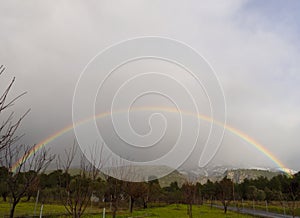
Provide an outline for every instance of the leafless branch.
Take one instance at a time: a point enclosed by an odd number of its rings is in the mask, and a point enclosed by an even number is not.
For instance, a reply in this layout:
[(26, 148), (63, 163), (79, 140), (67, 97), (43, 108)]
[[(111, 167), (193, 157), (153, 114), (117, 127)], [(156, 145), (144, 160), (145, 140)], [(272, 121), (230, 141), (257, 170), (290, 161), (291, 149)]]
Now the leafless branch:
[[(0, 119), (2, 123), (1, 125), (0, 123), (0, 151), (4, 149), (5, 147), (9, 146), (19, 140), (22, 136), (18, 136), (17, 137), (16, 132), (21, 122), (24, 118), (29, 112), (31, 110), (27, 110), (20, 118), (15, 121), (14, 120), (14, 112), (11, 112), (6, 118), (2, 116), (6, 115), (3, 113), (9, 108), (14, 105), (15, 102), (24, 95), (27, 93), (25, 92), (24, 92), (11, 100), (8, 101), (8, 96), (15, 82), (15, 77), (14, 77), (9, 84), (0, 97)], [(4, 72), (6, 68), (2, 65), (0, 67), (0, 76)]]

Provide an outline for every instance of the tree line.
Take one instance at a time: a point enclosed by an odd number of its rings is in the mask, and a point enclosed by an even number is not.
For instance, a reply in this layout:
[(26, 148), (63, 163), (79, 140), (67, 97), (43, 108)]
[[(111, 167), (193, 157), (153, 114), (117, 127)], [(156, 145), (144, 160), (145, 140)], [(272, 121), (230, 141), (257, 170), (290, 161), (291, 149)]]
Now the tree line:
[(81, 168), (78, 173), (72, 175), (65, 169), (58, 169), (48, 173), (43, 172), (39, 174), (35, 171), (19, 172), (18, 174), (14, 174), (7, 168), (3, 166), (0, 169), (0, 193), (3, 201), (7, 201), (12, 198), (21, 199), (24, 201), (29, 201), (39, 193), (39, 201), (44, 204), (49, 203), (59, 203), (64, 205), (67, 213), (75, 217), (79, 217), (84, 214), (86, 207), (95, 201), (95, 206), (104, 204), (111, 209), (113, 217), (115, 217), (118, 209), (127, 207), (131, 214), (135, 206), (144, 208), (146, 209), (150, 203), (155, 205), (160, 204), (187, 204), (187, 212), (192, 218), (192, 206), (195, 204), (202, 204), (209, 201), (212, 204), (217, 201), (222, 203), (225, 214), (229, 204), (235, 202), (241, 202), (242, 200), (261, 201), (265, 201), (270, 202), (275, 201), (284, 202), (289, 207), (291, 215), (295, 215), (296, 204), (300, 197), (300, 173), (290, 176), (282, 174), (269, 179), (262, 177), (255, 179), (246, 179), (241, 183), (234, 183), (229, 179), (225, 177), (220, 181), (212, 182), (208, 180), (205, 184), (186, 181), (181, 187), (177, 182), (172, 182), (168, 187), (161, 187), (157, 179), (146, 182), (130, 182), (116, 179), (105, 175), (92, 172), (90, 168)]

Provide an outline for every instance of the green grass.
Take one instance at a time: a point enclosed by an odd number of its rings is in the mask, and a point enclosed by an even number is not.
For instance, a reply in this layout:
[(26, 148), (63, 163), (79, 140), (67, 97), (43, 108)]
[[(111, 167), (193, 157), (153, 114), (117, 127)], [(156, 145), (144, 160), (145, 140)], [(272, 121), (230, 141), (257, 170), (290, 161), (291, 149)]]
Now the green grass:
[[(35, 202), (20, 202), (16, 207), (15, 212), (15, 216), (33, 215), (34, 213)], [(52, 215), (66, 213), (64, 206), (53, 204), (45, 204), (43, 207), (43, 214), (47, 215), (50, 214), (54, 214)], [(9, 202), (2, 202), (4, 201), (0, 202), (0, 217), (2, 217), (9, 214), (10, 206)], [(36, 210), (36, 211), (37, 216), (40, 212), (41, 204), (38, 204)]]
[[(187, 206), (185, 205), (170, 205), (164, 207), (152, 208), (136, 210), (132, 214), (126, 213), (120, 214), (116, 217), (119, 218), (126, 218), (130, 217), (135, 218), (186, 218), (188, 217), (187, 212)], [(194, 205), (193, 208), (193, 218), (212, 218), (210, 217), (217, 218), (245, 218), (254, 217), (252, 216), (239, 214), (232, 212), (228, 211), (227, 214), (224, 214), (223, 210), (222, 210), (215, 208), (211, 208), (207, 206), (201, 205), (203, 206), (198, 206)], [(84, 216), (87, 217), (99, 217), (99, 215), (95, 216)], [(111, 218), (111, 216), (107, 214), (106, 218)]]
[[(278, 201), (274, 201), (269, 203), (268, 204), (268, 211), (271, 212), (280, 214), (284, 214), (284, 208), (282, 204)], [(266, 211), (266, 205), (265, 201), (255, 201), (254, 206), (255, 209), (258, 210)], [(253, 209), (253, 202), (251, 201), (244, 201), (243, 206), (241, 202), (238, 203), (238, 206), (241, 207), (252, 209)], [(300, 202), (297, 202), (297, 206), (298, 206), (295, 211), (296, 211), (296, 216), (300, 216), (300, 207), (299, 209)], [(290, 215), (291, 214), (288, 207), (285, 202), (285, 213)], [(231, 206), (235, 206), (235, 205), (232, 201), (230, 205)], [(222, 203), (218, 202), (219, 205), (222, 205), (220, 204)]]
[[(15, 212), (15, 216), (30, 216), (34, 215), (34, 212), (35, 202), (23, 202), (21, 201), (16, 207)], [(67, 214), (67, 212), (64, 206), (63, 205), (55, 204), (44, 204), (43, 207), (43, 215), (56, 215)], [(0, 201), (0, 217), (3, 217), (9, 215), (10, 206), (9, 202), (6, 202)], [(95, 208), (97, 207), (90, 208), (90, 207), (86, 209), (86, 213), (100, 213), (101, 211), (102, 210)], [(36, 211), (36, 215), (40, 214), (41, 205), (39, 202), (37, 205)]]
[[(157, 217), (166, 218), (187, 218), (187, 205), (169, 205), (162, 207), (156, 207), (145, 209), (134, 210), (133, 214), (129, 214), (128, 211), (118, 211), (118, 218), (126, 218), (130, 217), (139, 218), (159, 218)], [(238, 218), (253, 217), (246, 215), (239, 214), (229, 211), (225, 215), (222, 210), (216, 208), (212, 208), (212, 209), (208, 206), (203, 205), (201, 206), (193, 205), (193, 217), (196, 218), (214, 217), (231, 218)], [(15, 216), (28, 216), (33, 215), (35, 203), (33, 202), (21, 202), (16, 206)], [(45, 204), (43, 208), (43, 215), (59, 215), (67, 213), (64, 206), (55, 204)], [(83, 217), (102, 217), (102, 209), (98, 209), (94, 206), (93, 208), (87, 208), (86, 214), (95, 214), (93, 215), (86, 215)], [(4, 217), (4, 215), (9, 215), (9, 203), (0, 201), (0, 217)], [(40, 203), (37, 208), (36, 213), (38, 215), (40, 211)], [(111, 217), (110, 213), (108, 212), (106, 217), (109, 218)], [(68, 217), (67, 215), (62, 217)]]

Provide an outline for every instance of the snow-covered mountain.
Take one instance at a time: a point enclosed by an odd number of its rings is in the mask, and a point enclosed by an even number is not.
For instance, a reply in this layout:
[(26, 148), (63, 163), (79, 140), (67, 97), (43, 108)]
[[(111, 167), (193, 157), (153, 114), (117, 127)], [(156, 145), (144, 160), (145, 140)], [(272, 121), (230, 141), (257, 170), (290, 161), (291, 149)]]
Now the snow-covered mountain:
[(180, 170), (179, 172), (184, 175), (187, 176), (191, 177), (191, 174), (194, 178), (198, 178), (196, 180), (202, 183), (206, 183), (208, 179), (209, 180), (215, 182), (213, 181), (218, 181), (226, 177), (233, 180), (235, 182), (239, 183), (243, 182), (246, 178), (249, 179), (255, 179), (261, 176), (263, 177), (267, 177), (269, 179), (280, 174), (294, 174), (298, 172), (296, 171), (291, 169), (273, 168), (255, 167), (243, 168), (238, 168), (230, 166), (208, 166), (210, 167), (202, 168), (190, 169)]

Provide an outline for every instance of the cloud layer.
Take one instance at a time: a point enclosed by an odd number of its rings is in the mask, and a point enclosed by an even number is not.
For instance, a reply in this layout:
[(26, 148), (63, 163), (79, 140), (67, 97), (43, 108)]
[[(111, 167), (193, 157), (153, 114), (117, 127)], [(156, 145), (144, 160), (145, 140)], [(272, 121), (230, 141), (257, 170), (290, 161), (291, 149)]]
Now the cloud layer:
[[(151, 35), (168, 37), (185, 42), (201, 53), (215, 69), (223, 86), (227, 102), (228, 123), (243, 131), (261, 143), (290, 168), (300, 169), (297, 162), (300, 152), (299, 142), (300, 120), (299, 112), (300, 82), (299, 31), (298, 26), (300, 18), (293, 10), (300, 7), (296, 0), (289, 3), (294, 6), (284, 7), (278, 1), (274, 1), (274, 10), (267, 10), (268, 6), (256, 1), (212, 1), (208, 2), (190, 1), (184, 4), (180, 1), (146, 1), (136, 0), (115, 2), (107, 1), (71, 1), (40, 3), (30, 1), (22, 2), (2, 1), (0, 9), (0, 48), (0, 62), (8, 67), (8, 71), (1, 79), (1, 84), (5, 84), (14, 75), (17, 79), (15, 93), (28, 90), (28, 94), (16, 105), (17, 112), (31, 107), (31, 112), (22, 126), (26, 136), (24, 140), (29, 143), (37, 143), (58, 130), (71, 123), (72, 99), (75, 85), (81, 72), (90, 59), (107, 46), (128, 38)], [(225, 136), (223, 145), (214, 160), (215, 163), (249, 166), (253, 165), (274, 166), (272, 162), (240, 139), (228, 133)], [(54, 152), (59, 152), (66, 144), (71, 144), (74, 136), (70, 133), (51, 143)], [(188, 165), (194, 165), (193, 156)], [(283, 9), (275, 11), (276, 6)]]

